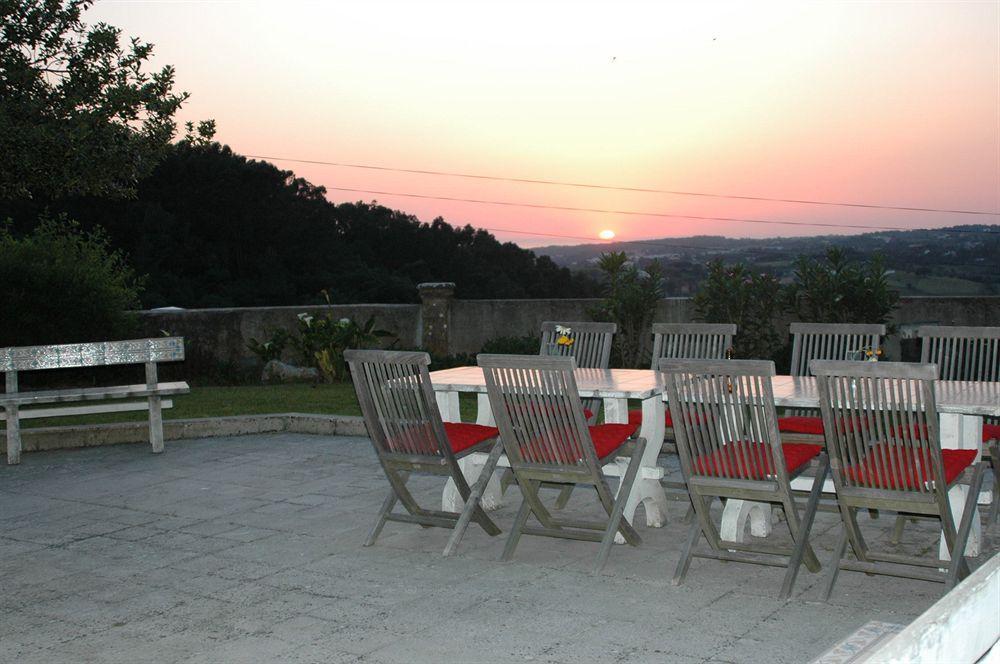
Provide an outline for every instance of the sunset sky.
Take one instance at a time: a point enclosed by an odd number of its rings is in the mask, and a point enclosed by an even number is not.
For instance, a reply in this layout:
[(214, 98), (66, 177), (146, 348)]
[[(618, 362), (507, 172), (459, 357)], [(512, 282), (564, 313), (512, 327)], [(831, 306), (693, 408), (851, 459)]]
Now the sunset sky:
[[(379, 166), (695, 192), (988, 211), (1000, 211), (1000, 2), (923, 2), (744, 4), (473, 2), (103, 1), (84, 14), (87, 22), (105, 21), (156, 45), (155, 65), (174, 64), (179, 89), (192, 93), (179, 120), (216, 119), (219, 139), (241, 154)], [(337, 188), (582, 208), (817, 223), (919, 228), (965, 223), (1000, 223), (1000, 217), (873, 210), (489, 181), (271, 161), (327, 188), (330, 201), (376, 200), (429, 221), (438, 215), (455, 224), (472, 223), (525, 246), (581, 242), (510, 231), (596, 238), (608, 228), (621, 240), (714, 233), (735, 237), (824, 234), (838, 229), (525, 208), (342, 191)]]

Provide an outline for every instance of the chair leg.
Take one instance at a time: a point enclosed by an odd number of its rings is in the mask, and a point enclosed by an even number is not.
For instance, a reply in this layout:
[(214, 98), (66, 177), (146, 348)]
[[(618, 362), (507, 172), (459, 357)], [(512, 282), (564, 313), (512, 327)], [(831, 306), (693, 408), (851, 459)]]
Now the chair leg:
[(523, 499), (503, 551), (500, 557), (500, 561), (510, 561), (518, 542), (530, 512), (530, 503), (525, 499)]
[(462, 512), (455, 526), (443, 553), (445, 557), (452, 555), (474, 515), (485, 531), (492, 536), (499, 534), (500, 530), (492, 520), (480, 508), (480, 500), (501, 456), (503, 449), (502, 443), (498, 440), (493, 446), (477, 480), (471, 488)]
[(987, 526), (996, 524), (1000, 513), (1000, 441), (992, 440), (987, 445), (990, 452), (990, 462), (993, 474), (993, 485), (991, 505), (987, 521)]
[(900, 543), (907, 517), (901, 514), (898, 514), (896, 519), (890, 539), (891, 544), (897, 545)]
[(390, 489), (379, 512), (379, 515), (375, 525), (369, 534), (363, 545), (364, 547), (372, 546), (386, 523), (388, 514), (389, 514), (397, 501), (397, 497), (395, 491)]
[(566, 485), (561, 491), (554, 505), (554, 510), (560, 510), (564, 509), (570, 498), (574, 487), (573, 485)]
[(790, 596), (801, 564), (805, 558), (810, 571), (819, 572), (819, 564), (809, 543), (809, 536), (827, 474), (828, 468), (828, 458), (823, 454), (821, 459), (802, 520), (795, 528), (793, 522), (797, 520), (794, 503), (789, 495), (789, 505), (785, 507), (786, 515), (786, 520), (795, 543), (795, 548), (790, 558), (780, 593), (780, 599), (786, 599)]
[(674, 576), (672, 580), (672, 585), (677, 586), (683, 583), (689, 568), (693, 555), (694, 549), (701, 533), (701, 524), (696, 520), (691, 523), (688, 537), (682, 550), (681, 557), (675, 570)]
[(822, 601), (828, 601), (830, 597), (840, 569), (840, 563), (846, 552), (848, 537), (846, 526), (842, 531), (841, 535), (830, 563), (822, 596)]
[(985, 463), (981, 461), (977, 464), (968, 492), (960, 526), (955, 539), (955, 545), (951, 552), (951, 562), (948, 572), (946, 587), (949, 590), (955, 586), (960, 577), (969, 574), (968, 566), (964, 554), (972, 525), (973, 519), (977, 518), (976, 504), (981, 490), (985, 468)]
[(502, 476), (501, 475), (500, 486), (501, 496), (505, 493), (509, 486), (515, 482), (515, 477), (513, 472), (510, 468), (506, 468)]
[(614, 543), (615, 535), (620, 531), (625, 540), (633, 546), (641, 545), (641, 539), (632, 527), (622, 527), (624, 505), (628, 500), (640, 466), (645, 445), (645, 441), (640, 441), (633, 453), (628, 466), (609, 514), (608, 526), (605, 532), (594, 569), (594, 573), (599, 573), (606, 563)]

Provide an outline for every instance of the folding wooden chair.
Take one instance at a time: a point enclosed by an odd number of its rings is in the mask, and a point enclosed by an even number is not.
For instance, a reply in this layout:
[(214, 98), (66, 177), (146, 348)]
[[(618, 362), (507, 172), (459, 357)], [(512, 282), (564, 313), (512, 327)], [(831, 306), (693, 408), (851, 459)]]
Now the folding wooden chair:
[[(346, 350), (344, 356), (350, 370), (368, 432), (391, 488), (380, 510), (377, 521), (364, 545), (371, 546), (388, 520), (454, 529), (442, 555), (449, 556), (454, 552), (470, 521), (475, 521), (491, 536), (499, 535), (501, 531), (478, 503), (502, 453), (497, 428), (471, 424), (442, 422), (428, 374), (429, 355), (421, 352)], [(451, 476), (465, 504), (461, 514), (421, 508), (405, 485), (412, 473)], [(459, 458), (475, 452), (483, 452), (489, 455), (478, 479), (470, 488), (458, 465)], [(397, 502), (402, 503), (406, 513), (392, 512)]]
[[(874, 353), (879, 352), (882, 337), (886, 334), (886, 326), (878, 324), (791, 323), (790, 330), (793, 340), (790, 376), (808, 376), (810, 360), (864, 360), (863, 352), (866, 348)], [(779, 418), (778, 427), (783, 439), (792, 442), (823, 443), (822, 419), (813, 409), (786, 409), (785, 416)]]
[[(984, 471), (984, 463), (975, 464), (971, 486), (957, 532), (948, 495), (965, 470), (974, 464), (977, 450), (941, 450), (935, 390), (938, 366), (930, 364), (813, 361), (810, 365), (818, 383), (826, 443), (844, 529), (829, 570), (823, 599), (829, 598), (840, 569), (945, 582), (949, 589), (969, 571), (964, 555)], [(871, 551), (857, 524), (858, 509), (884, 509), (939, 518), (951, 560)], [(857, 560), (844, 559), (848, 542)]]
[[(932, 326), (920, 326), (916, 332), (921, 341), (921, 363), (934, 363), (939, 366), (939, 380), (1000, 382), (1000, 327)], [(993, 473), (993, 487), (991, 508), (986, 522), (992, 524), (997, 522), (1000, 491), (1000, 422), (994, 419), (984, 421), (982, 435), (983, 444), (988, 449)], [(898, 543), (905, 519), (898, 518), (892, 540)]]
[[(681, 324), (652, 324), (653, 342), (651, 369), (657, 371), (660, 359), (692, 359), (715, 360), (727, 359), (732, 348), (732, 342), (737, 330), (736, 324), (716, 324), (685, 323)], [(642, 416), (642, 409), (631, 409), (628, 414), (628, 421), (641, 426)], [(672, 427), (672, 418), (669, 408), (665, 414), (665, 425), (668, 432)]]
[[(595, 573), (605, 565), (618, 531), (633, 547), (642, 543), (639, 535), (622, 516), (624, 507), (637, 476), (646, 442), (640, 438), (631, 438), (637, 427), (627, 424), (587, 425), (574, 375), (575, 361), (572, 357), (552, 357), (489, 355), (478, 355), (478, 363), (483, 369), (490, 404), (499, 428), (507, 459), (524, 496), (500, 560), (510, 560), (522, 534), (602, 542), (594, 568)], [(573, 486), (582, 484), (593, 486), (608, 517), (604, 522), (556, 518), (543, 504), (538, 492), (542, 483)], [(619, 456), (629, 456), (630, 460), (615, 498), (602, 472), (602, 465)], [(534, 515), (540, 527), (527, 526), (528, 517)]]
[[(780, 596), (786, 598), (790, 596), (800, 566), (803, 562), (810, 571), (817, 572), (820, 566), (808, 539), (829, 464), (819, 444), (781, 443), (776, 424), (777, 419), (771, 382), (775, 370), (773, 362), (744, 360), (664, 360), (659, 362), (672, 415), (681, 465), (697, 518), (692, 526), (673, 579), (675, 586), (683, 582), (693, 557), (698, 557), (787, 567)], [(746, 543), (723, 540), (710, 512), (711, 501), (717, 498), (738, 499), (777, 504), (783, 508), (793, 543), (793, 547), (783, 547), (761, 542)], [(816, 457), (820, 461), (802, 517), (790, 486), (791, 479), (801, 474)], [(700, 535), (705, 536), (710, 549), (698, 549)]]

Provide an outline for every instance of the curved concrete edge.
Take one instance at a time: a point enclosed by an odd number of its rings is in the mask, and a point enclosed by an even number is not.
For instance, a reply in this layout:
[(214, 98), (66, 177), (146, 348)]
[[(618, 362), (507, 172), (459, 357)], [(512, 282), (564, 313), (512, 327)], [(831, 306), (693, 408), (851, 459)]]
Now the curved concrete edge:
[[(297, 413), (281, 413), (189, 419), (163, 420), (164, 440), (171, 440), (286, 432), (327, 435), (367, 436), (362, 417)], [(131, 422), (21, 429), (23, 451), (40, 451), (145, 442), (149, 442), (148, 424), (143, 421)], [(0, 436), (0, 452), (5, 452), (5, 440)]]

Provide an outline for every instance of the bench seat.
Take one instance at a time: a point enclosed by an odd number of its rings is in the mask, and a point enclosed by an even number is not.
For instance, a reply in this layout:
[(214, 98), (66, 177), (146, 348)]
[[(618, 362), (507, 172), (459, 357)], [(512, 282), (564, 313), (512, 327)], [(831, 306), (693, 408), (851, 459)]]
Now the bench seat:
[(191, 390), (185, 381), (157, 383), (155, 388), (142, 384), (102, 387), (80, 388), (18, 392), (10, 394), (0, 393), (0, 406), (11, 404), (26, 406), (34, 404), (42, 404), (128, 398), (146, 398), (150, 396), (170, 396), (187, 393)]

